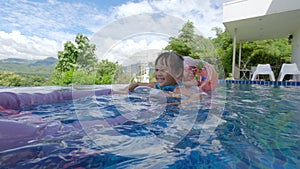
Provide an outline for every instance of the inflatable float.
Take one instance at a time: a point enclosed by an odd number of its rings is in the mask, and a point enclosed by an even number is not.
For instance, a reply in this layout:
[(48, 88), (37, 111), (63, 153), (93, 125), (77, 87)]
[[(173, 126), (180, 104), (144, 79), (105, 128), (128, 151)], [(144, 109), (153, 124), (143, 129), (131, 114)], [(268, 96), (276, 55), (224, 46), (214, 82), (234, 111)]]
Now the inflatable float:
[(52, 121), (44, 121), (39, 115), (33, 114), (26, 110), (31, 108), (35, 106), (41, 105), (61, 103), (84, 97), (96, 95), (106, 95), (113, 94), (113, 91), (110, 89), (103, 89), (105, 90), (85, 91), (55, 91), (48, 93), (22, 93), (4, 92), (0, 92), (0, 151), (18, 147), (29, 144), (29, 143), (54, 134), (58, 131), (63, 130), (69, 131), (76, 130), (80, 129), (80, 124), (76, 123), (69, 125), (62, 125), (61, 122), (56, 120)]
[[(102, 89), (104, 90), (86, 91), (88, 90), (64, 91), (55, 91), (48, 93), (24, 93), (0, 92), (0, 151), (6, 150), (26, 145), (47, 136), (51, 136), (60, 131), (77, 131), (82, 129), (82, 122), (78, 121), (74, 123), (66, 125), (57, 120), (51, 121), (45, 121), (38, 115), (26, 110), (29, 110), (35, 106), (51, 104), (62, 103), (76, 99), (92, 96), (109, 95), (117, 93), (110, 89)], [(120, 125), (130, 121), (134, 118), (138, 120), (144, 118), (140, 116), (149, 117), (150, 113), (145, 112), (143, 113), (128, 113), (123, 115), (102, 120), (87, 121), (83, 126), (88, 126), (101, 125), (105, 127)], [(143, 86), (135, 88), (133, 94), (149, 94), (149, 101), (156, 102), (160, 104), (164, 104), (168, 102), (179, 102), (178, 98), (174, 100), (170, 101), (171, 99), (166, 98), (163, 91)], [(140, 117), (131, 117), (133, 116), (138, 116)]]
[(22, 109), (28, 108), (39, 105), (46, 104), (61, 103), (69, 100), (76, 99), (83, 97), (91, 96), (96, 95), (104, 95), (113, 94), (113, 91), (110, 89), (102, 89), (104, 90), (100, 90), (90, 91), (89, 90), (83, 91), (54, 91), (50, 93), (32, 93), (34, 94), (26, 93), (22, 93), (4, 92), (0, 92), (0, 112), (7, 112), (8, 114), (15, 113)]

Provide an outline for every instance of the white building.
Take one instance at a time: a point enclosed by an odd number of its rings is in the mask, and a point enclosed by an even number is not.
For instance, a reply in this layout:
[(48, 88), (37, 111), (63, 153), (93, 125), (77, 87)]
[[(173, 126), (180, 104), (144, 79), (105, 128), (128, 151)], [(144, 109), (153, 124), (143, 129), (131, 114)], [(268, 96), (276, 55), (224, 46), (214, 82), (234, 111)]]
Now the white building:
[[(236, 77), (236, 71), (235, 62), (234, 62), (236, 58), (235, 54), (237, 49), (236, 44), (239, 44), (240, 48), (242, 43), (246, 41), (252, 41), (269, 39), (280, 38), (286, 38), (292, 41), (292, 63), (296, 63), (300, 69), (300, 62), (300, 0), (235, 0), (223, 4), (223, 23), (228, 31), (229, 31), (234, 40), (234, 46), (232, 70), (233, 77)], [(239, 50), (239, 59), (241, 56), (242, 51)]]
[(142, 63), (140, 64), (141, 72), (141, 80), (139, 80), (143, 83), (149, 83), (150, 81), (150, 68), (148, 63)]

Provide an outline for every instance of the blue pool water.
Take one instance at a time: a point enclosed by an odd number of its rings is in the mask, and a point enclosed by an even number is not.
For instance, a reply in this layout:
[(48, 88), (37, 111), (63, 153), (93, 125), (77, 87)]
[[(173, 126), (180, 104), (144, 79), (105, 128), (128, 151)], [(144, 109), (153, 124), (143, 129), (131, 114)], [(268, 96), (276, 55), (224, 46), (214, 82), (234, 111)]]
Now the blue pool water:
[[(55, 129), (54, 133), (30, 140), (19, 146), (1, 150), (0, 155), (0, 168), (134, 168), (279, 168), (300, 168), (300, 92), (299, 87), (269, 86), (238, 84), (220, 84), (215, 94), (204, 96), (203, 101), (175, 103), (179, 101), (174, 99), (154, 101), (144, 94), (120, 94), (88, 97), (57, 104), (41, 105), (29, 109), (23, 110), (19, 116), (8, 117), (8, 115), (1, 114), (1, 118), (18, 120), (23, 119), (36, 125), (45, 125), (47, 129)], [(28, 88), (29, 93), (44, 88)], [(165, 105), (163, 101), (167, 101), (171, 104)]]

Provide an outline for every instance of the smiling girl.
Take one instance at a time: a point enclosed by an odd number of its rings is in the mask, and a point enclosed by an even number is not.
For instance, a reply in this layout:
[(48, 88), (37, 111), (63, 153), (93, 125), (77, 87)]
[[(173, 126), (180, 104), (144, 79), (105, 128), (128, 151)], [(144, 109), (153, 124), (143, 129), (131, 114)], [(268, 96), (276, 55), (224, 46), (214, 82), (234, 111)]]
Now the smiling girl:
[(183, 75), (183, 57), (180, 55), (173, 52), (165, 52), (160, 54), (157, 58), (155, 62), (155, 76), (156, 82), (144, 83), (135, 83), (130, 85), (129, 87), (129, 91), (133, 91), (136, 87), (141, 86), (146, 86), (157, 89), (164, 90), (162, 91), (174, 92), (177, 87), (181, 85), (181, 83)]

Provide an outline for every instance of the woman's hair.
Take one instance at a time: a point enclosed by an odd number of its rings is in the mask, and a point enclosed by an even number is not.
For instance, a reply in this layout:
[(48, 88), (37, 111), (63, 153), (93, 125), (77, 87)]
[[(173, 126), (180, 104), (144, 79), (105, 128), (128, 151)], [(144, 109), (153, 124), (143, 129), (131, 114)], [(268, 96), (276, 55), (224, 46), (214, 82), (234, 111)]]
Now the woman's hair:
[(157, 58), (155, 62), (155, 67), (159, 69), (165, 69), (177, 82), (182, 81), (183, 74), (184, 68), (184, 64), (183, 62), (184, 60), (182, 56), (173, 52), (162, 52)]

